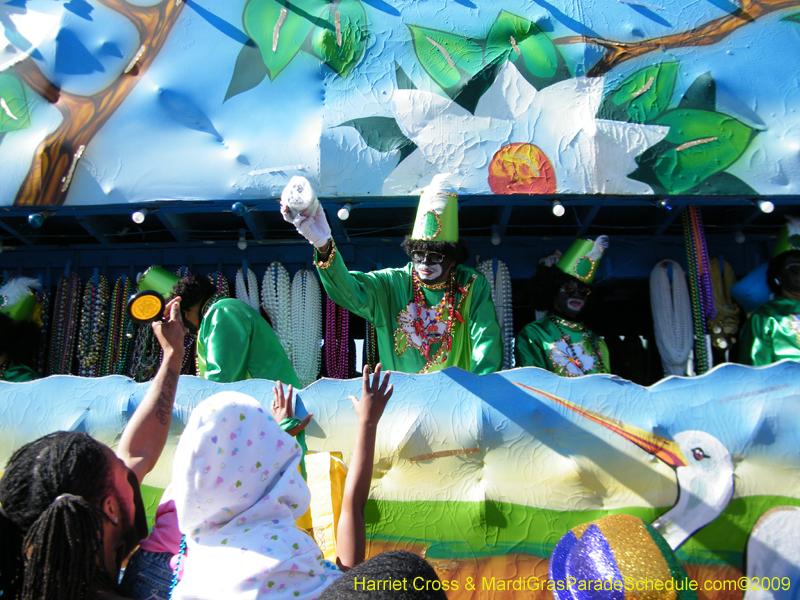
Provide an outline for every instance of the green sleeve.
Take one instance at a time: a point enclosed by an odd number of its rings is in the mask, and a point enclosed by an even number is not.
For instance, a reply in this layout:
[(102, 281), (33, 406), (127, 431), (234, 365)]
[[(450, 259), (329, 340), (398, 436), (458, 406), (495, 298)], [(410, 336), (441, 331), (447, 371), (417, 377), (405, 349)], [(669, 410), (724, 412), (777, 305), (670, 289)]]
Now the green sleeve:
[(597, 371), (595, 372), (610, 374), (611, 372), (610, 359), (609, 350), (605, 341), (597, 335), (597, 339), (599, 343), (598, 348), (603, 360), (603, 367), (604, 367), (602, 371)]
[(3, 378), (5, 381), (14, 382), (26, 382), (35, 380), (41, 378), (41, 375), (26, 365), (11, 363), (8, 367)]
[(208, 380), (223, 383), (239, 381), (250, 378), (247, 370), (248, 352), (252, 330), (252, 322), (244, 315), (238, 314), (235, 308), (229, 307), (220, 308), (213, 305), (201, 323), (200, 339), (205, 341), (206, 369), (203, 377)]
[(375, 324), (379, 313), (387, 312), (387, 307), (383, 305), (391, 295), (391, 291), (387, 287), (391, 287), (392, 281), (388, 270), (365, 273), (356, 271), (350, 272), (347, 268), (337, 248), (328, 265), (322, 268), (317, 261), (317, 270), (326, 293), (334, 303)]
[(754, 312), (746, 321), (740, 332), (741, 339), (740, 346), (740, 363), (747, 365), (760, 366), (774, 363), (774, 351), (770, 320), (758, 312)]
[(530, 366), (537, 367), (552, 371), (552, 367), (549, 363), (546, 351), (541, 339), (541, 330), (534, 322), (526, 326), (517, 336), (515, 342), (515, 355), (517, 367), (526, 367)]
[(494, 305), (491, 296), (491, 291), (485, 278), (481, 276), (475, 280), (470, 309), (469, 333), (471, 342), (471, 372), (477, 375), (483, 375), (498, 371), (502, 368), (503, 350), (501, 334)]

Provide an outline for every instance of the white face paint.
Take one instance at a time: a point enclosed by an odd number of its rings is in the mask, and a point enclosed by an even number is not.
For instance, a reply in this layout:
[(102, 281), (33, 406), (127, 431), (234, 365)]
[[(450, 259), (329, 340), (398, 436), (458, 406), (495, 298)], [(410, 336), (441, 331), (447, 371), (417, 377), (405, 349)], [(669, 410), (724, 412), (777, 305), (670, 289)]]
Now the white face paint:
[(427, 264), (414, 262), (414, 268), (420, 280), (427, 283), (435, 282), (442, 274), (442, 264)]

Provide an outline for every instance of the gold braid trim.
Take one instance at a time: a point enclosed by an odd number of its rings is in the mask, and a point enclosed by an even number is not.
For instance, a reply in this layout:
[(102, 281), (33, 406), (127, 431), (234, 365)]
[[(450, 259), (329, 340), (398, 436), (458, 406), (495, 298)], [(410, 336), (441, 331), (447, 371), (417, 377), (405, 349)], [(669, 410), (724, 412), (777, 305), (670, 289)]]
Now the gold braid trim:
[[(427, 374), (430, 368), (435, 365), (439, 364), (447, 359), (449, 353), (445, 351), (444, 345), (443, 343), (434, 355), (419, 373), (422, 374)], [(470, 290), (471, 286), (477, 278), (477, 274), (472, 274), (464, 287), (464, 292), (456, 304), (455, 312), (460, 314), (462, 305)], [(458, 293), (458, 289), (456, 289), (456, 293)], [(454, 323), (452, 327), (456, 327)]]
[(328, 258), (325, 260), (317, 260), (318, 255), (318, 251), (315, 247), (314, 254), (315, 252), (315, 258), (314, 265), (319, 269), (327, 269), (330, 265), (333, 259), (336, 254), (336, 245), (331, 237), (331, 249)]

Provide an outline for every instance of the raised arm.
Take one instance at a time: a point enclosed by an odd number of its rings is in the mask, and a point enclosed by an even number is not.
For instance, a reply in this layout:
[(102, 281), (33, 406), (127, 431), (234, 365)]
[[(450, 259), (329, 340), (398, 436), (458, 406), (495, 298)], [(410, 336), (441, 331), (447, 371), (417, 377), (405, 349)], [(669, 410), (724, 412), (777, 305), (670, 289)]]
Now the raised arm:
[(374, 377), (370, 383), (369, 366), (364, 366), (362, 395), (360, 399), (350, 396), (357, 418), (357, 429), (354, 449), (345, 485), (342, 508), (337, 531), (337, 564), (344, 570), (352, 568), (364, 561), (366, 549), (366, 530), (364, 514), (370, 488), (373, 468), (377, 425), (393, 392), (393, 386), (388, 384), (390, 373), (386, 373), (381, 383), (380, 379), (381, 363), (376, 365)]
[(184, 340), (186, 332), (180, 313), (180, 297), (176, 297), (166, 304), (163, 321), (152, 322), (152, 326), (163, 351), (162, 363), (142, 402), (132, 416), (120, 439), (117, 454), (136, 475), (140, 483), (146, 474), (153, 469), (165, 446), (171, 421), (174, 401), (184, 353)]

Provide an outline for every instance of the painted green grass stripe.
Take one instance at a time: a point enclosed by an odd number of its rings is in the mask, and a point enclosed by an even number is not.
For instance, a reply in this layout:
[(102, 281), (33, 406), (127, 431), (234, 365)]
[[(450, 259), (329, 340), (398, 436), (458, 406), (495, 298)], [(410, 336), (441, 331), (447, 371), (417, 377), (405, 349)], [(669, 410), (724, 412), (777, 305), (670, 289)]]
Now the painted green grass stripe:
[[(440, 559), (498, 555), (514, 552), (521, 552), (548, 557), (562, 535), (575, 526), (614, 513), (632, 514), (651, 522), (666, 511), (639, 507), (605, 511), (555, 511), (499, 502), (419, 502), (369, 501), (366, 513), (368, 534), (373, 540), (404, 542), (420, 542), (428, 546), (427, 556)], [(680, 561), (701, 564), (741, 565), (747, 538), (757, 519), (769, 508), (785, 505), (800, 506), (800, 499), (777, 496), (755, 496), (732, 500), (723, 514), (687, 541), (676, 553)]]

